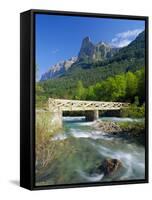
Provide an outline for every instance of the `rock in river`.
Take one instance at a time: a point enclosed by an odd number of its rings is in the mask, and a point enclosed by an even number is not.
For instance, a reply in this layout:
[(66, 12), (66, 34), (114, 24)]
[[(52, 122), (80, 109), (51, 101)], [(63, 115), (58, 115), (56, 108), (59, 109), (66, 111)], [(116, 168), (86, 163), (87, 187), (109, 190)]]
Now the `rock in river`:
[(105, 177), (107, 175), (111, 175), (115, 173), (123, 166), (120, 160), (116, 159), (111, 159), (112, 158), (108, 159), (105, 159), (98, 168), (98, 170), (99, 170), (104, 173)]

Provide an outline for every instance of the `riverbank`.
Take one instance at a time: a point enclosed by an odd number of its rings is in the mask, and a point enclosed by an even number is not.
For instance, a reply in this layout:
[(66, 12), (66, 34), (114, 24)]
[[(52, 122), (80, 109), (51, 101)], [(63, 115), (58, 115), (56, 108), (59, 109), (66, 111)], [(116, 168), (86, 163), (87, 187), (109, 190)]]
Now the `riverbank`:
[(97, 120), (93, 125), (94, 128), (101, 131), (102, 132), (119, 137), (126, 139), (132, 140), (140, 144), (144, 145), (145, 143), (145, 130), (144, 121), (142, 121), (136, 122), (138, 121), (132, 122), (117, 122), (109, 121)]

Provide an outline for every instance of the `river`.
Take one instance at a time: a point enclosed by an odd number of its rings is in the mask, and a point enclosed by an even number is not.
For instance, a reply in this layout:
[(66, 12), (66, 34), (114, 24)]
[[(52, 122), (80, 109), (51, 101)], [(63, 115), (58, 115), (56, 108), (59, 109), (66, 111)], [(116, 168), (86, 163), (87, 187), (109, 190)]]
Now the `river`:
[[(53, 141), (63, 142), (65, 146), (62, 150), (61, 154), (56, 161), (46, 169), (45, 174), (37, 179), (37, 185), (71, 184), (72, 183), (99, 182), (103, 182), (125, 180), (131, 180), (144, 179), (145, 173), (145, 147), (134, 142), (105, 133), (95, 129), (92, 125), (95, 122), (86, 122), (84, 117), (63, 117), (63, 121), (64, 127), (62, 131), (52, 138), (52, 142)], [(123, 170), (118, 171), (117, 173), (110, 176), (105, 176), (102, 172), (101, 174), (93, 173), (93, 169), (100, 165), (104, 159), (108, 158), (113, 158), (117, 159), (121, 161), (123, 165)], [(109, 117), (105, 117), (100, 120), (121, 121), (127, 121), (131, 123), (136, 119), (126, 118)], [(68, 143), (64, 143), (63, 141), (68, 141)]]

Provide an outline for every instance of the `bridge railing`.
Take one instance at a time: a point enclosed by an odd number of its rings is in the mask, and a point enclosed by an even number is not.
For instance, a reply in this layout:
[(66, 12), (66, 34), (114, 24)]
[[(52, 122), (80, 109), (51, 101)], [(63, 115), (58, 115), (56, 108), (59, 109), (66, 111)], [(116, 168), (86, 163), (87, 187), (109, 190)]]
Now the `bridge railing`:
[(120, 102), (116, 102), (92, 101), (76, 100), (58, 99), (49, 98), (48, 102), (49, 106), (49, 110), (52, 111), (78, 111), (101, 110), (118, 110), (122, 108), (130, 106), (129, 105), (129, 103)]

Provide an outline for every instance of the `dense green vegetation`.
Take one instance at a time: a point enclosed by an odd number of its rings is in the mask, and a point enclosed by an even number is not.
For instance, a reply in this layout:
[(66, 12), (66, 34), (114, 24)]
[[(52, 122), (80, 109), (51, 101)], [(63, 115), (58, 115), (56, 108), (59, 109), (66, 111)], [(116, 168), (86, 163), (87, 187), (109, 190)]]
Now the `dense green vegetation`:
[(139, 34), (137, 38), (126, 47), (125, 47), (121, 49), (120, 50), (111, 60), (112, 61), (114, 60), (118, 62), (121, 60), (127, 60), (138, 59), (136, 60), (143, 58), (145, 58), (145, 33), (143, 30), (143, 32)]
[(143, 118), (145, 115), (145, 104), (141, 105), (142, 106), (137, 105), (134, 103), (132, 104), (127, 108), (121, 110), (120, 115), (122, 117), (126, 117), (139, 118)]
[(86, 100), (109, 101), (118, 101), (134, 103), (134, 104), (122, 111), (122, 116), (131, 117), (129, 116), (136, 117), (140, 117), (144, 116), (144, 106), (140, 107), (145, 101), (145, 90), (144, 92), (145, 85), (145, 81), (144, 76), (145, 78), (144, 68), (140, 68), (142, 69), (135, 71), (137, 72), (130, 72), (124, 73), (117, 75), (108, 77), (107, 79), (99, 82), (95, 82), (97, 83), (89, 86), (90, 87), (85, 87), (82, 81), (80, 79), (76, 84), (75, 88), (71, 88), (67, 89), (65, 85), (65, 89), (56, 87), (50, 88), (50, 87), (46, 82), (42, 84), (37, 83), (36, 88), (36, 96), (37, 104), (38, 106), (42, 106), (47, 100), (49, 96), (57, 98), (68, 98), (80, 100)]
[[(139, 100), (139, 103), (143, 103), (145, 99), (144, 92), (144, 68), (142, 68), (142, 69), (135, 72), (136, 73), (129, 72), (111, 77), (110, 77), (103, 81), (99, 82), (98, 82), (94, 85), (89, 86), (86, 90), (82, 89), (82, 90), (80, 94), (82, 99), (89, 99), (101, 101), (123, 101), (130, 102), (130, 103), (134, 102), (136, 96)], [(82, 84), (77, 86), (82, 88)], [(84, 91), (83, 93), (82, 95), (82, 91)]]
[(137, 38), (126, 47), (119, 50), (112, 58), (98, 62), (86, 62), (82, 61), (74, 63), (72, 67), (63, 75), (55, 79), (51, 79), (46, 81), (41, 81), (36, 83), (36, 103), (38, 107), (42, 107), (47, 101), (48, 97), (57, 98), (84, 100), (111, 101), (117, 101), (128, 102), (132, 104), (129, 108), (122, 112), (122, 116), (144, 116), (144, 106), (142, 106), (145, 101), (145, 41), (145, 36), (143, 31)]
[[(86, 79), (77, 79), (77, 80), (70, 78), (65, 81), (64, 81), (60, 78), (54, 80), (50, 80), (38, 83), (37, 84), (36, 88), (37, 94), (37, 101), (44, 100), (50, 96), (56, 98), (66, 98), (71, 99), (76, 97), (77, 96), (76, 92), (80, 81), (82, 82), (83, 87), (88, 88), (93, 85), (99, 86), (99, 84), (97, 83), (105, 82), (101, 80), (105, 80), (105, 79), (101, 79), (94, 75), (93, 70), (92, 71), (88, 70), (88, 72), (92, 75), (87, 74), (87, 70), (85, 70), (86, 76), (88, 79), (87, 81), (84, 80)], [(142, 97), (142, 93), (144, 90), (144, 69), (141, 70), (138, 70), (134, 73), (129, 71), (128, 73), (123, 73), (119, 74), (121, 75), (113, 76), (111, 74), (110, 78), (106, 79), (106, 83), (104, 84), (109, 83), (110, 85), (111, 79), (117, 81), (117, 85), (120, 78), (120, 81), (122, 81), (122, 79), (127, 79), (124, 81), (126, 82), (130, 82), (131, 79), (133, 79), (132, 81), (136, 82), (131, 84), (137, 84), (137, 81), (140, 86), (141, 90), (138, 91), (140, 98), (143, 98), (142, 100), (143, 102), (144, 100), (144, 97)], [(128, 87), (133, 87), (133, 85), (128, 85), (127, 87), (129, 92), (128, 95), (134, 96), (131, 94), (130, 93), (135, 93), (135, 91), (129, 91), (131, 88)], [(102, 73), (106, 74), (104, 71), (101, 73), (99, 69), (98, 75), (99, 77)], [(90, 78), (92, 81), (90, 80), (90, 82), (88, 81)], [(127, 74), (125, 78), (125, 74)], [(135, 88), (134, 88), (135, 90), (137, 89)], [(112, 78), (115, 77), (114, 79)], [(136, 79), (135, 77), (136, 75)]]
[[(79, 67), (76, 67), (71, 70), (66, 74), (63, 76), (56, 79), (44, 81), (38, 83), (39, 87), (43, 88), (44, 92), (40, 91), (41, 95), (48, 97), (50, 96), (56, 98), (65, 98), (72, 99), (74, 95), (75, 97), (75, 92), (77, 87), (78, 81), (81, 80), (84, 86), (84, 87), (88, 87), (108, 78), (109, 77), (114, 76), (118, 74), (126, 73), (128, 71), (132, 71), (132, 72), (136, 71), (136, 68), (140, 68), (139, 69), (143, 66), (144, 66), (144, 62), (141, 58), (141, 60), (135, 61), (136, 62), (126, 61), (114, 62), (105, 66), (101, 66), (95, 67), (97, 66), (92, 66), (91, 68), (87, 68), (87, 69)], [(139, 66), (135, 68), (134, 65)]]

